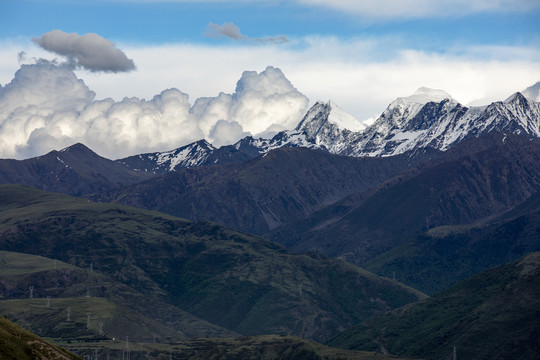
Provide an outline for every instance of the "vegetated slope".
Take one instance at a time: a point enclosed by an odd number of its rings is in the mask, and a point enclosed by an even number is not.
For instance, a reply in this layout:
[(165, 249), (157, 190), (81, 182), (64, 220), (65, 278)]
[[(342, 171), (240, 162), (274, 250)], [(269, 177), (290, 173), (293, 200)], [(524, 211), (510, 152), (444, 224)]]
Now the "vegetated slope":
[(0, 183), (7, 184), (21, 184), (36, 187), (43, 190), (63, 193), (75, 196), (87, 195), (112, 189), (122, 184), (130, 184), (147, 179), (154, 174), (133, 171), (124, 165), (99, 156), (82, 144), (76, 144), (60, 151), (52, 151), (45, 155), (38, 157), (20, 161), (11, 159), (0, 159)]
[(106, 196), (93, 198), (160, 211), (192, 220), (208, 220), (243, 231), (258, 234), (264, 233), (275, 227), (307, 216), (311, 213), (352, 193), (375, 186), (407, 169), (418, 160), (407, 156), (384, 159), (367, 158), (361, 159), (333, 155), (323, 151), (300, 148), (286, 148), (272, 151), (263, 156), (242, 164), (227, 166), (216, 166), (179, 170), (148, 181), (125, 187)]
[(353, 349), (374, 350), (383, 347), (393, 354), (430, 359), (444, 359), (452, 355), (454, 345), (458, 359), (535, 359), (540, 351), (540, 324), (538, 320), (540, 305), (540, 253), (533, 253), (517, 261), (488, 270), (468, 279), (437, 295), (421, 302), (400, 308), (352, 328), (332, 339), (329, 343), (333, 346)]
[[(148, 341), (156, 337), (161, 340), (165, 338), (176, 340), (200, 337), (214, 337), (235, 336), (235, 333), (211, 324), (173, 306), (159, 301), (156, 294), (146, 295), (101, 273), (88, 269), (82, 269), (60, 261), (28, 254), (0, 251), (0, 260), (2, 264), (0, 271), (0, 313), (5, 314), (9, 319), (30, 329), (40, 336), (68, 341), (76, 341), (105, 338), (129, 338), (136, 341)], [(86, 328), (86, 315), (89, 311), (92, 315), (92, 325), (90, 329)], [(72, 310), (71, 321), (66, 321), (66, 310), (69, 306)], [(100, 321), (104, 324), (100, 332), (98, 327)]]
[(0, 358), (7, 360), (30, 360), (39, 359), (62, 360), (76, 360), (81, 358), (69, 352), (49, 343), (36, 335), (13, 323), (0, 315)]
[(243, 337), (231, 339), (199, 339), (180, 342), (173, 347), (174, 359), (204, 360), (211, 359), (221, 359), (248, 360), (255, 359), (268, 360), (291, 359), (320, 360), (395, 360), (404, 359), (391, 356), (386, 356), (379, 353), (347, 350), (332, 348), (307, 340), (289, 336), (266, 335), (253, 337)]
[(420, 169), (403, 174), (380, 187), (377, 191), (355, 195), (349, 199), (338, 202), (303, 220), (273, 231), (268, 237), (285, 245), (294, 251), (317, 250), (331, 256), (344, 256), (352, 262), (361, 264), (395, 247), (407, 243), (425, 231), (438, 226), (469, 224), (501, 214), (524, 201), (540, 189), (540, 143), (520, 136), (492, 133), (479, 138), (471, 138), (445, 153), (431, 164), (425, 164)]
[(45, 255), (86, 268), (92, 266), (146, 295), (155, 297), (210, 322), (242, 334), (289, 333), (322, 341), (348, 326), (379, 313), (422, 298), (422, 294), (393, 281), (379, 277), (345, 262), (325, 258), (318, 255), (291, 255), (281, 246), (269, 241), (237, 232), (208, 222), (194, 223), (166, 215), (113, 204), (101, 204), (61, 195), (42, 192), (28, 187), (3, 185), (0, 189), (0, 248), (12, 251)]
[(446, 226), (435, 228), (417, 237), (410, 243), (394, 248), (387, 252), (364, 264), (367, 269), (378, 274), (392, 277), (395, 273), (398, 280), (431, 295), (443, 290), (457, 282), (483, 270), (509, 262), (535, 251), (540, 251), (540, 193), (536, 193), (519, 206), (507, 213), (501, 218), (487, 225), (465, 226)]
[[(164, 343), (154, 342), (131, 344), (129, 358), (135, 360), (160, 360), (164, 359), (187, 360), (249, 360), (253, 359), (268, 360), (300, 359), (309, 360), (407, 360), (393, 356), (386, 356), (378, 352), (370, 352), (332, 348), (313, 341), (291, 336), (281, 335), (260, 335), (251, 337), (245, 336), (230, 338), (201, 338)], [(66, 344), (65, 347), (76, 353), (91, 359), (96, 357), (96, 348), (98, 358), (122, 359), (127, 357), (125, 353), (126, 341), (100, 341), (89, 343), (74, 343)]]

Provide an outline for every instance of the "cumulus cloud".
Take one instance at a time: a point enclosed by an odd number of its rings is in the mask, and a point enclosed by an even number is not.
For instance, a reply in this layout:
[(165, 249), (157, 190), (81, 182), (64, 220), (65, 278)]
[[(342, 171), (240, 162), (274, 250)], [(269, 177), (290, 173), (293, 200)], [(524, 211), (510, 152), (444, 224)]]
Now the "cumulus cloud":
[[(271, 131), (275, 133), (280, 130), (294, 128), (304, 114), (308, 103), (307, 97), (300, 93), (283, 74), (281, 70), (273, 67), (267, 67), (263, 72), (245, 71), (237, 83), (235, 91), (232, 95), (221, 93), (215, 98), (202, 98), (197, 100), (192, 109), (192, 113), (199, 121), (201, 127), (207, 134), (214, 134), (211, 130), (219, 120), (235, 123), (241, 126), (242, 130), (238, 129), (237, 134), (245, 132), (255, 136)], [(217, 139), (215, 134), (210, 139)]]
[(289, 42), (289, 39), (284, 35), (275, 36), (259, 38), (251, 38), (246, 35), (242, 34), (239, 27), (232, 22), (226, 23), (221, 24), (223, 25), (215, 24), (210, 22), (206, 30), (205, 35), (209, 37), (216, 38), (228, 38), (233, 39), (239, 41), (254, 42), (263, 43), (276, 43), (276, 44)]
[(213, 145), (218, 147), (224, 145), (233, 143), (240, 139), (249, 135), (249, 133), (244, 131), (242, 126), (236, 121), (218, 120), (211, 129), (209, 133), (209, 137)]
[(82, 36), (75, 33), (66, 33), (60, 30), (54, 30), (44, 34), (38, 38), (32, 38), (33, 42), (44, 49), (67, 58), (67, 62), (65, 64), (73, 68), (82, 68), (94, 72), (125, 72), (135, 70), (135, 65), (133, 60), (129, 59), (124, 52), (119, 49), (110, 41), (94, 33), (83, 34)]
[(0, 157), (25, 158), (40, 155), (54, 149), (59, 149), (80, 141), (101, 155), (114, 159), (145, 152), (169, 150), (206, 137), (217, 145), (230, 144), (249, 134), (253, 134), (271, 128), (284, 128), (299, 121), (308, 103), (308, 99), (296, 90), (279, 69), (269, 68), (259, 74), (255, 72), (245, 72), (238, 82), (236, 91), (232, 94), (222, 93), (215, 97), (199, 99), (192, 108), (187, 94), (175, 89), (168, 89), (148, 100), (129, 96), (118, 102), (111, 99), (95, 100), (95, 94), (68, 67), (49, 63), (40, 63), (29, 65), (22, 65), (10, 83), (0, 89)]

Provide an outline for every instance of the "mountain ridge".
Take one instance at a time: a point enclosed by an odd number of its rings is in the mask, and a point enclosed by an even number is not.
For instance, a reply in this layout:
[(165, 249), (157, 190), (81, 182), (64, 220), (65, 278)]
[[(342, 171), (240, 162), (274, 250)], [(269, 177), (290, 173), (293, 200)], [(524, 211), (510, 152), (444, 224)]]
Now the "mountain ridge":
[[(425, 88), (420, 88), (413, 95), (395, 99), (370, 126), (366, 127), (331, 101), (326, 103), (318, 101), (311, 107), (295, 129), (282, 131), (270, 139), (254, 139), (250, 137), (245, 138), (232, 145), (238, 151), (229, 152), (228, 159), (216, 154), (225, 151), (228, 147), (205, 149), (188, 159), (184, 155), (172, 160), (179, 165), (170, 170), (195, 166), (202, 164), (240, 162), (266, 153), (277, 148), (286, 147), (305, 147), (325, 150), (334, 154), (358, 157), (372, 157), (391, 156), (428, 147), (442, 151), (449, 149), (470, 136), (476, 137), (492, 131), (504, 131), (516, 134), (526, 134), (531, 137), (540, 138), (540, 103), (532, 101), (517, 91), (504, 101), (494, 102), (485, 106), (464, 107), (444, 91)], [(199, 142), (169, 152), (146, 154), (150, 158), (159, 159), (171, 153), (180, 153), (187, 147), (194, 148)], [(160, 162), (149, 167), (159, 168)], [(116, 160), (122, 162), (129, 161), (129, 158)], [(211, 157), (212, 161), (203, 161)]]

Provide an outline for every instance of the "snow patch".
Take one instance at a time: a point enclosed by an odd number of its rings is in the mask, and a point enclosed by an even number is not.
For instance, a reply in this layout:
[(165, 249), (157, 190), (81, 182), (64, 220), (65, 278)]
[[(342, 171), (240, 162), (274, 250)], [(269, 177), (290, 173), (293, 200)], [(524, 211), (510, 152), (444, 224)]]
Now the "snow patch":
[(358, 120), (353, 116), (343, 110), (333, 102), (329, 100), (328, 105), (331, 109), (328, 117), (328, 121), (335, 124), (342, 130), (347, 129), (356, 132), (363, 131), (366, 127), (363, 123)]

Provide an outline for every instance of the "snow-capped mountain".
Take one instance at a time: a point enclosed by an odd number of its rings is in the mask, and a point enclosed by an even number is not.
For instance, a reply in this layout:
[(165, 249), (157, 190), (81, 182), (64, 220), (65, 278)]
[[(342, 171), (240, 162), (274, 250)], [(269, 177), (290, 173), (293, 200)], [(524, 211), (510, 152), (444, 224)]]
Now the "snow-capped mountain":
[(324, 150), (334, 154), (359, 157), (364, 156), (374, 157), (395, 155), (428, 147), (437, 150), (445, 151), (470, 136), (479, 136), (492, 131), (498, 131), (540, 138), (540, 103), (528, 99), (519, 92), (514, 94), (504, 101), (495, 102), (487, 106), (477, 107), (466, 107), (457, 102), (447, 92), (421, 87), (412, 96), (399, 98), (392, 102), (373, 124), (368, 127), (330, 101), (326, 103), (319, 101), (310, 109), (295, 129), (281, 132), (271, 139), (257, 139), (247, 137), (232, 145), (216, 148), (203, 140), (169, 152), (138, 155), (129, 158), (117, 160), (135, 169), (160, 173), (182, 168), (221, 163), (231, 163), (245, 161), (277, 148), (290, 147), (305, 147)]
[(387, 109), (367, 130), (360, 134), (354, 142), (350, 144), (347, 152), (341, 154), (353, 156), (388, 156), (400, 154), (410, 150), (428, 147), (443, 151), (460, 142), (468, 136), (478, 136), (493, 131), (507, 132), (517, 134), (526, 134), (533, 137), (540, 137), (540, 104), (529, 102), (521, 93), (517, 93), (503, 102), (496, 102), (484, 107), (465, 107), (449, 97), (439, 102), (430, 101), (420, 106), (416, 103), (393, 102)]
[(126, 165), (133, 170), (160, 173), (171, 171), (182, 168), (195, 167), (203, 165), (216, 148), (205, 140), (201, 140), (196, 142), (174, 150), (163, 152), (149, 153), (137, 155), (122, 159), (118, 161)]

